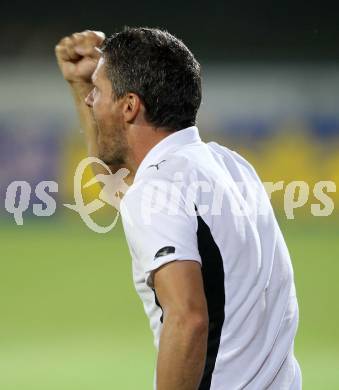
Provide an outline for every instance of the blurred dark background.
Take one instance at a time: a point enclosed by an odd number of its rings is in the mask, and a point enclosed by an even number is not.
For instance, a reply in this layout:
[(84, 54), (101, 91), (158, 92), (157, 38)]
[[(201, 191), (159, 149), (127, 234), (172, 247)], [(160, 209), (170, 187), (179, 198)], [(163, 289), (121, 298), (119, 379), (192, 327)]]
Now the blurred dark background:
[(1, 56), (20, 56), (29, 53), (34, 56), (52, 56), (51, 43), (56, 42), (65, 35), (86, 29), (95, 29), (110, 33), (120, 29), (125, 25), (132, 26), (145, 26), (165, 28), (185, 41), (202, 61), (237, 61), (241, 60), (276, 61), (332, 61), (338, 59), (339, 51), (339, 25), (337, 4), (329, 2), (262, 1), (256, 2), (228, 1), (179, 1), (161, 2), (156, 0), (131, 2), (127, 1), (110, 1), (98, 2), (85, 0), (81, 1), (31, 2), (5, 1), (1, 7), (0, 39), (2, 48)]

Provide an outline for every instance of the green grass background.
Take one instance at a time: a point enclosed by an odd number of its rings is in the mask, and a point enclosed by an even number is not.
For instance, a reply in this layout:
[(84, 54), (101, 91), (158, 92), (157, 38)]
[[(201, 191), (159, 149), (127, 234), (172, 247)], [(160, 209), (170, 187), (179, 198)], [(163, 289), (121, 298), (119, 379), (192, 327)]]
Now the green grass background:
[[(0, 390), (106, 390), (111, 389), (134, 390), (148, 390), (152, 388), (155, 351), (147, 320), (132, 283), (130, 258), (120, 225), (104, 236), (91, 232), (75, 217), (67, 219), (52, 217), (47, 222), (41, 218), (25, 221), (24, 226), (18, 227), (13, 223), (1, 225), (0, 298)], [(281, 225), (292, 256), (300, 310), (300, 324), (296, 345), (296, 354), (303, 372), (304, 389), (314, 390), (339, 389), (339, 281), (339, 218), (311, 218), (289, 221), (282, 219)]]

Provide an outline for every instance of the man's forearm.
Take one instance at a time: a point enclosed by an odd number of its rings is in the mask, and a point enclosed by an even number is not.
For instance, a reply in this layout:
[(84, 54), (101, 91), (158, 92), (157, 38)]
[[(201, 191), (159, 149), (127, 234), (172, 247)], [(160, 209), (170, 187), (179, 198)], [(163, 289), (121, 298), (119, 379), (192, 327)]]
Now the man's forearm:
[(157, 390), (197, 390), (201, 380), (205, 363), (207, 347), (208, 325), (208, 321), (199, 317), (191, 317), (181, 318), (168, 316), (164, 321), (160, 341), (159, 352), (157, 366)]
[(94, 119), (92, 110), (85, 102), (85, 98), (90, 92), (93, 87), (91, 83), (78, 82), (80, 83), (71, 83), (70, 85), (72, 93), (80, 120), (80, 124), (83, 130), (85, 135), (85, 139), (89, 156), (94, 157), (98, 157), (97, 133), (98, 133), (97, 125)]
[[(94, 118), (92, 108), (87, 105), (85, 101), (86, 96), (89, 94), (93, 87), (91, 83), (80, 82), (78, 83), (70, 83), (72, 93), (79, 118), (81, 127), (84, 132), (88, 155), (90, 157), (96, 157), (100, 158), (99, 153), (97, 139), (98, 131), (97, 124)], [(96, 175), (101, 174), (107, 174), (107, 171), (101, 165), (94, 163), (92, 166), (93, 173)], [(123, 167), (120, 165), (112, 166), (114, 165), (108, 165), (113, 174), (114, 173)], [(133, 179), (132, 176), (125, 180), (131, 185)]]
[[(93, 88), (92, 77), (95, 70), (101, 57), (101, 52), (99, 48), (103, 42), (106, 36), (101, 32), (87, 30), (81, 33), (75, 33), (60, 40), (56, 46), (55, 50), (57, 61), (63, 76), (70, 86), (82, 128), (85, 136), (85, 140), (89, 157), (95, 157), (100, 158), (98, 139), (98, 134), (99, 130), (93, 114), (92, 106), (86, 104), (86, 98)], [(109, 173), (105, 167), (98, 163), (93, 163), (91, 167), (95, 175), (102, 174), (106, 175)], [(113, 174), (118, 171), (123, 166), (118, 166), (108, 165)], [(130, 183), (134, 178), (129, 178)]]

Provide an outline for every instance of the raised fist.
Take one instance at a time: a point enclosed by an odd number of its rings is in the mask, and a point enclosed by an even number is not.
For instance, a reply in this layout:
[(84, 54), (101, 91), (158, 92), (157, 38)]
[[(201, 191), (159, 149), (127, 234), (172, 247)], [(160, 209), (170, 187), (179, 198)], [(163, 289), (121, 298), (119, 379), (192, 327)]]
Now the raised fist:
[(87, 30), (80, 33), (75, 33), (70, 36), (64, 38), (59, 42), (55, 48), (55, 51), (58, 63), (65, 80), (71, 83), (79, 83), (77, 82), (91, 83), (91, 77), (96, 67), (101, 54), (101, 52), (99, 48), (105, 39), (105, 34), (101, 32)]

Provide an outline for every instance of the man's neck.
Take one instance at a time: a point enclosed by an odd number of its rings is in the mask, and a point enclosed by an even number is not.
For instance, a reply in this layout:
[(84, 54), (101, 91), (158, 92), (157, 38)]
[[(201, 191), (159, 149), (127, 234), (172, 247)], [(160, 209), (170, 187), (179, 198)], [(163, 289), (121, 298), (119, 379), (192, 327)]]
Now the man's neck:
[(150, 150), (154, 147), (166, 137), (173, 133), (167, 129), (163, 128), (159, 128), (148, 126), (139, 126), (132, 129), (128, 142), (130, 147), (130, 153), (128, 165), (130, 165), (130, 169), (133, 174), (134, 175), (143, 160)]

